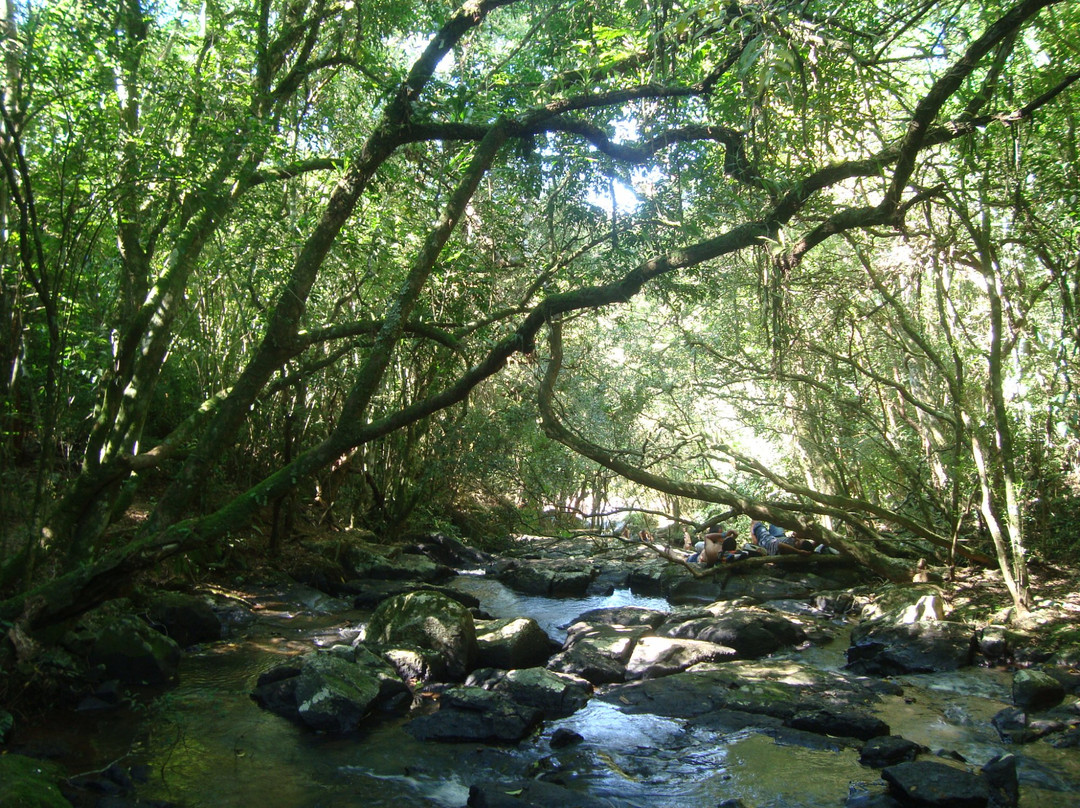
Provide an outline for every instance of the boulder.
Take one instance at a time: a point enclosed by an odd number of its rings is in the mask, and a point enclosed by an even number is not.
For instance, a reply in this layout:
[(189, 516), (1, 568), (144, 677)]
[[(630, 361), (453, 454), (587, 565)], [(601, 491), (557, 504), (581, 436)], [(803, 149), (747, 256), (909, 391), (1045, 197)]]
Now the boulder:
[(493, 679), (489, 689), (508, 695), (515, 703), (539, 709), (543, 719), (550, 719), (568, 716), (585, 706), (593, 690), (589, 682), (579, 677), (554, 672), (540, 667), (514, 670), (502, 673)]
[(513, 564), (506, 567), (500, 575), (501, 581), (509, 587), (523, 593), (528, 594), (555, 597), (580, 597), (584, 596), (597, 572), (594, 566), (587, 561), (556, 559), (558, 560), (533, 560)]
[(1012, 701), (1015, 706), (1026, 711), (1037, 712), (1053, 708), (1062, 702), (1065, 696), (1065, 690), (1063, 686), (1057, 679), (1042, 671), (1031, 669), (1021, 669), (1014, 674), (1012, 685)]
[(467, 545), (441, 532), (433, 532), (406, 537), (410, 543), (407, 549), (413, 553), (421, 554), (444, 566), (457, 569), (479, 569), (490, 563), (492, 559), (490, 555)]
[(625, 678), (629, 680), (650, 679), (666, 676), (683, 671), (692, 666), (704, 662), (719, 662), (736, 658), (734, 649), (716, 643), (698, 640), (655, 636), (644, 636), (636, 643), (626, 666)]
[(626, 664), (604, 654), (591, 644), (580, 643), (574, 645), (551, 658), (548, 663), (548, 668), (552, 671), (575, 675), (584, 679), (595, 686), (624, 681)]
[(787, 726), (816, 734), (858, 739), (866, 741), (883, 736), (889, 736), (890, 727), (883, 721), (864, 712), (851, 710), (839, 710), (826, 707), (800, 710), (785, 722)]
[(626, 627), (631, 626), (646, 626), (650, 628), (656, 628), (668, 619), (668, 612), (632, 606), (618, 606), (593, 609), (581, 614), (573, 621), (573, 625), (581, 625), (592, 626), (601, 625)]
[(537, 708), (519, 704), (506, 694), (473, 686), (456, 686), (441, 695), (439, 710), (433, 713), (415, 718), (405, 726), (405, 730), (419, 741), (506, 743), (520, 741), (540, 723), (541, 711)]
[(114, 678), (127, 683), (159, 684), (169, 681), (176, 673), (181, 656), (180, 647), (175, 641), (155, 630), (139, 618), (127, 615), (107, 619), (98, 627), (91, 643), (89, 659), (91, 665), (102, 667), (107, 678)]
[(441, 655), (446, 664), (446, 674), (449, 681), (461, 681), (475, 666), (478, 650), (475, 627), (472, 615), (463, 605), (441, 593), (430, 591), (419, 591), (391, 598), (381, 603), (372, 615), (362, 637), (368, 645), (383, 651), (397, 647), (426, 649)]
[(306, 655), (298, 662), (280, 666), (261, 675), (251, 696), (263, 708), (278, 715), (297, 721), (315, 730), (339, 734), (354, 731), (364, 718), (377, 709), (389, 709), (403, 704), (408, 696), (408, 689), (389, 664), (366, 648), (338, 646), (332, 649), (315, 651)]
[(466, 808), (609, 808), (613, 804), (609, 799), (595, 797), (557, 784), (535, 779), (503, 782), (483, 782), (471, 785)]
[(592, 624), (579, 622), (570, 626), (563, 649), (573, 649), (588, 645), (601, 655), (624, 665), (628, 662), (635, 646), (640, 639), (654, 630), (647, 624), (633, 626), (623, 625)]
[(995, 714), (991, 721), (1002, 740), (1008, 743), (1022, 744), (1031, 742), (1054, 733), (1062, 732), (1068, 728), (1067, 724), (1063, 721), (1052, 718), (1033, 718), (1021, 709), (1009, 707), (1001, 710)]
[(182, 648), (205, 642), (210, 642), (221, 639), (223, 625), (212, 607), (204, 598), (187, 594), (166, 592), (158, 594), (149, 599), (144, 607), (147, 621), (155, 628), (171, 638)]
[(914, 761), (884, 768), (882, 777), (888, 785), (890, 793), (904, 804), (929, 808), (984, 808), (989, 805), (991, 790), (987, 778), (943, 763), (932, 761)]
[(862, 765), (874, 768), (883, 768), (901, 763), (914, 761), (918, 755), (930, 751), (925, 747), (901, 737), (892, 735), (885, 735), (868, 740), (861, 750), (859, 761)]
[(519, 618), (498, 620), (475, 620), (478, 648), (477, 665), (505, 669), (527, 668), (544, 665), (556, 649), (547, 634), (533, 618)]
[(973, 657), (975, 636), (972, 628), (961, 623), (946, 621), (921, 621), (910, 623), (895, 623), (887, 619), (857, 625), (851, 636), (851, 644), (847, 651), (848, 669), (862, 675), (891, 676), (912, 673), (924, 673), (955, 670), (970, 665)]
[(664, 636), (701, 640), (725, 646), (734, 650), (738, 659), (756, 659), (766, 656), (786, 647), (793, 647), (807, 638), (801, 626), (780, 615), (760, 609), (748, 609), (744, 608), (719, 614), (696, 618), (682, 622), (669, 622), (659, 628), (657, 634)]

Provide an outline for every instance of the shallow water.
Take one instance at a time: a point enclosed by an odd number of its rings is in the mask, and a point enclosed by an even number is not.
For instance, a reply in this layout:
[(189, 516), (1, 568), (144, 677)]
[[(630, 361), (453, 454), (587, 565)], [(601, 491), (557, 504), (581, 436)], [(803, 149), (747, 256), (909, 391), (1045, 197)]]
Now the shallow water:
[[(65, 714), (22, 740), (63, 760), (72, 772), (98, 770), (115, 761), (128, 768), (145, 767), (147, 779), (137, 792), (141, 798), (168, 800), (188, 808), (306, 808), (403, 805), (461, 808), (468, 801), (468, 784), (482, 780), (509, 781), (522, 776), (556, 775), (569, 788), (606, 799), (617, 808), (677, 808), (715, 805), (725, 799), (739, 798), (750, 808), (835, 808), (851, 793), (882, 791), (883, 785), (876, 771), (860, 766), (854, 750), (783, 745), (758, 731), (718, 732), (684, 721), (646, 715), (628, 715), (596, 699), (572, 716), (546, 724), (537, 735), (511, 748), (474, 744), (418, 744), (404, 730), (404, 717), (378, 719), (346, 739), (318, 735), (258, 708), (249, 695), (260, 672), (315, 646), (350, 640), (368, 615), (362, 612), (333, 613), (334, 604), (311, 603), (295, 612), (264, 603), (259, 621), (237, 637), (184, 655), (178, 684), (131, 706), (105, 712)], [(1022, 747), (1003, 745), (988, 720), (1009, 701), (1009, 673), (969, 668), (955, 673), (903, 677), (904, 696), (885, 699), (877, 710), (894, 732), (931, 748), (957, 751), (975, 766), (1011, 751), (1019, 756), (1023, 808), (1073, 808), (1080, 804), (1080, 755), (1039, 742)], [(481, 598), (483, 609), (498, 617), (532, 616), (557, 640), (565, 636), (565, 626), (580, 614), (594, 608), (629, 605), (666, 609), (666, 602), (621, 591), (605, 597), (558, 599), (517, 595), (491, 579), (462, 575), (454, 585)], [(843, 666), (847, 631), (834, 625), (836, 641), (792, 654), (802, 661), (831, 670)], [(549, 738), (559, 727), (575, 730), (584, 741), (554, 752)]]

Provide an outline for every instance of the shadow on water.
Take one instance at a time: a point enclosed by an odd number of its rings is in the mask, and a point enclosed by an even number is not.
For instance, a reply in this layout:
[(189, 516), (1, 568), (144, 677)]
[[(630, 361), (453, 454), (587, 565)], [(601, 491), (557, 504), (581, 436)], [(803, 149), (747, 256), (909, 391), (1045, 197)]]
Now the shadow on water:
[[(289, 808), (423, 806), (462, 808), (472, 783), (546, 776), (577, 792), (605, 799), (617, 808), (669, 808), (713, 805), (737, 798), (750, 808), (831, 808), (842, 805), (850, 793), (881, 791), (879, 772), (859, 765), (856, 751), (823, 744), (818, 749), (784, 745), (758, 731), (721, 732), (686, 721), (647, 715), (630, 715), (596, 699), (568, 718), (546, 723), (540, 732), (516, 746), (418, 743), (404, 730), (405, 717), (379, 718), (354, 735), (340, 739), (317, 734), (260, 709), (248, 696), (259, 674), (291, 655), (351, 638), (368, 613), (334, 613), (321, 609), (268, 611), (240, 637), (191, 651), (183, 659), (178, 685), (141, 704), (108, 712), (65, 714), (39, 739), (74, 772), (103, 769), (114, 761), (146, 776), (138, 795), (191, 808)], [(1010, 750), (1021, 757), (1023, 808), (1071, 808), (1079, 803), (1080, 765), (1074, 750), (1057, 750), (1042, 742), (1015, 749), (1002, 745), (989, 721), (1009, 700), (1009, 674), (980, 668), (903, 679), (905, 696), (886, 699), (877, 710), (894, 732), (931, 748), (956, 750), (975, 766)], [(666, 601), (622, 593), (582, 599), (558, 599), (518, 595), (489, 579), (462, 575), (454, 585), (480, 598), (484, 610), (497, 617), (533, 616), (554, 639), (562, 640), (567, 624), (589, 609), (622, 606), (668, 609)], [(846, 634), (831, 645), (801, 653), (800, 660), (831, 669), (842, 665)], [(580, 743), (554, 751), (550, 738), (557, 729), (571, 729), (583, 737)]]

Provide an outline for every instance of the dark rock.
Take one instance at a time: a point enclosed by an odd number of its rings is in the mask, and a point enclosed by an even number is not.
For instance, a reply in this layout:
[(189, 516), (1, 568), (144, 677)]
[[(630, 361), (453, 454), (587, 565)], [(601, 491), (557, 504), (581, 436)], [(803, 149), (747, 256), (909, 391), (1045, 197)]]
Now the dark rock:
[(896, 735), (887, 735), (867, 740), (859, 757), (859, 763), (870, 768), (881, 769), (901, 763), (909, 763), (921, 754), (930, 751), (926, 747)]
[(668, 617), (668, 613), (656, 610), (629, 606), (607, 607), (590, 610), (580, 615), (572, 623), (577, 624), (619, 626), (647, 626), (651, 628), (658, 628)]
[(487, 621), (475, 621), (478, 650), (477, 663), (482, 666), (506, 669), (527, 668), (544, 665), (552, 654), (557, 650), (546, 633), (533, 618), (518, 618)]
[(169, 681), (176, 673), (181, 656), (180, 648), (176, 642), (153, 629), (141, 620), (133, 616), (121, 616), (106, 620), (93, 641), (89, 657), (90, 664), (102, 667), (107, 677), (118, 679), (123, 682), (157, 684)]
[(1012, 701), (1015, 706), (1026, 711), (1037, 712), (1052, 708), (1061, 703), (1065, 696), (1065, 689), (1059, 681), (1047, 673), (1031, 669), (1024, 669), (1015, 672), (1012, 684)]
[(457, 569), (479, 569), (490, 563), (492, 558), (489, 554), (468, 546), (460, 541), (440, 532), (436, 532), (407, 537), (411, 544), (408, 549), (412, 552), (425, 555), (437, 563)]
[(985, 808), (989, 803), (991, 791), (987, 779), (949, 765), (932, 761), (915, 761), (885, 768), (882, 772), (882, 777), (889, 786), (891, 794), (899, 799), (904, 804), (929, 808)]
[(578, 677), (557, 673), (541, 668), (510, 670), (497, 677), (490, 689), (509, 696), (515, 703), (538, 709), (544, 719), (564, 717), (577, 711), (585, 705), (592, 693), (592, 686), (586, 681)]
[(442, 656), (446, 664), (447, 675), (451, 681), (461, 681), (475, 666), (478, 650), (474, 621), (468, 609), (456, 601), (438, 592), (420, 591), (387, 599), (374, 612), (366, 628), (365, 642), (382, 650), (398, 647), (427, 649)]
[(914, 761), (918, 755), (930, 751), (925, 747), (901, 737), (892, 735), (872, 738), (864, 745), (860, 754), (859, 762), (863, 765), (875, 768), (883, 768), (900, 763)]
[(467, 804), (468, 808), (610, 808), (611, 801), (568, 789), (560, 785), (539, 780), (521, 780), (516, 781), (493, 783), (479, 783), (471, 786)]
[(151, 625), (174, 640), (182, 648), (205, 642), (210, 642), (220, 639), (222, 634), (222, 624), (210, 603), (200, 597), (179, 593), (162, 593), (149, 599), (146, 604), (146, 616)]
[(549, 746), (553, 749), (561, 749), (584, 741), (584, 737), (577, 732), (564, 728), (559, 728), (554, 731), (549, 741)]
[(675, 617), (659, 628), (657, 633), (664, 636), (695, 639), (722, 645), (733, 649), (738, 659), (757, 659), (776, 652), (782, 648), (796, 645), (804, 640), (806, 635), (800, 626), (780, 615), (760, 609), (740, 609), (715, 616), (702, 617), (682, 622), (675, 622)]
[(1033, 718), (1024, 711), (1018, 708), (1004, 708), (993, 717), (991, 721), (1002, 740), (1011, 743), (1022, 744), (1031, 742), (1050, 734), (1066, 730), (1066, 724), (1061, 721), (1050, 718)]
[(882, 736), (889, 736), (890, 727), (883, 721), (865, 713), (853, 711), (841, 711), (825, 708), (812, 710), (801, 710), (785, 722), (790, 727), (820, 734), (868, 740)]
[(504, 584), (522, 593), (554, 597), (579, 597), (584, 596), (597, 571), (590, 562), (571, 560), (538, 560), (518, 563), (505, 570), (500, 577)]
[(506, 743), (519, 741), (531, 732), (541, 721), (540, 709), (519, 704), (505, 694), (476, 687), (457, 686), (448, 690), (442, 695), (439, 709), (433, 713), (415, 718), (405, 726), (406, 731), (419, 741)]
[(886, 621), (860, 624), (852, 633), (851, 644), (847, 652), (848, 669), (861, 675), (892, 676), (913, 673), (924, 673), (955, 670), (971, 664), (973, 653), (974, 631), (964, 624), (946, 621), (926, 621), (896, 624)]
[(1015, 808), (1019, 802), (1019, 782), (1017, 772), (1017, 760), (1012, 754), (994, 757), (982, 767), (982, 771), (989, 784), (991, 792), (990, 804), (996, 808)]
[(579, 676), (594, 685), (622, 682), (625, 676), (625, 664), (606, 655), (590, 644), (581, 643), (575, 645), (551, 658), (547, 664), (550, 670)]

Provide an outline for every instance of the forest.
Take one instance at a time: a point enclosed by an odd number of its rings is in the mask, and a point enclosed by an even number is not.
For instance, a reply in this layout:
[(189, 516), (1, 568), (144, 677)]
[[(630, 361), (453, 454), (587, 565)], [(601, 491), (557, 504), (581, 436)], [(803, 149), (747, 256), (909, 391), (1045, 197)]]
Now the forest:
[(1017, 616), (1037, 597), (1030, 566), (1080, 562), (1080, 5), (1059, 0), (873, 0), (435, 0), (4, 0), (0, 113), (0, 627), (13, 643), (119, 595), (133, 577), (164, 565), (202, 567), (252, 547), (272, 558), (305, 533), (363, 528), (388, 542), (413, 530), (439, 529), (480, 545), (513, 533), (701, 526), (721, 518), (750, 516), (816, 535), (889, 580), (909, 579), (915, 557), (997, 568)]

